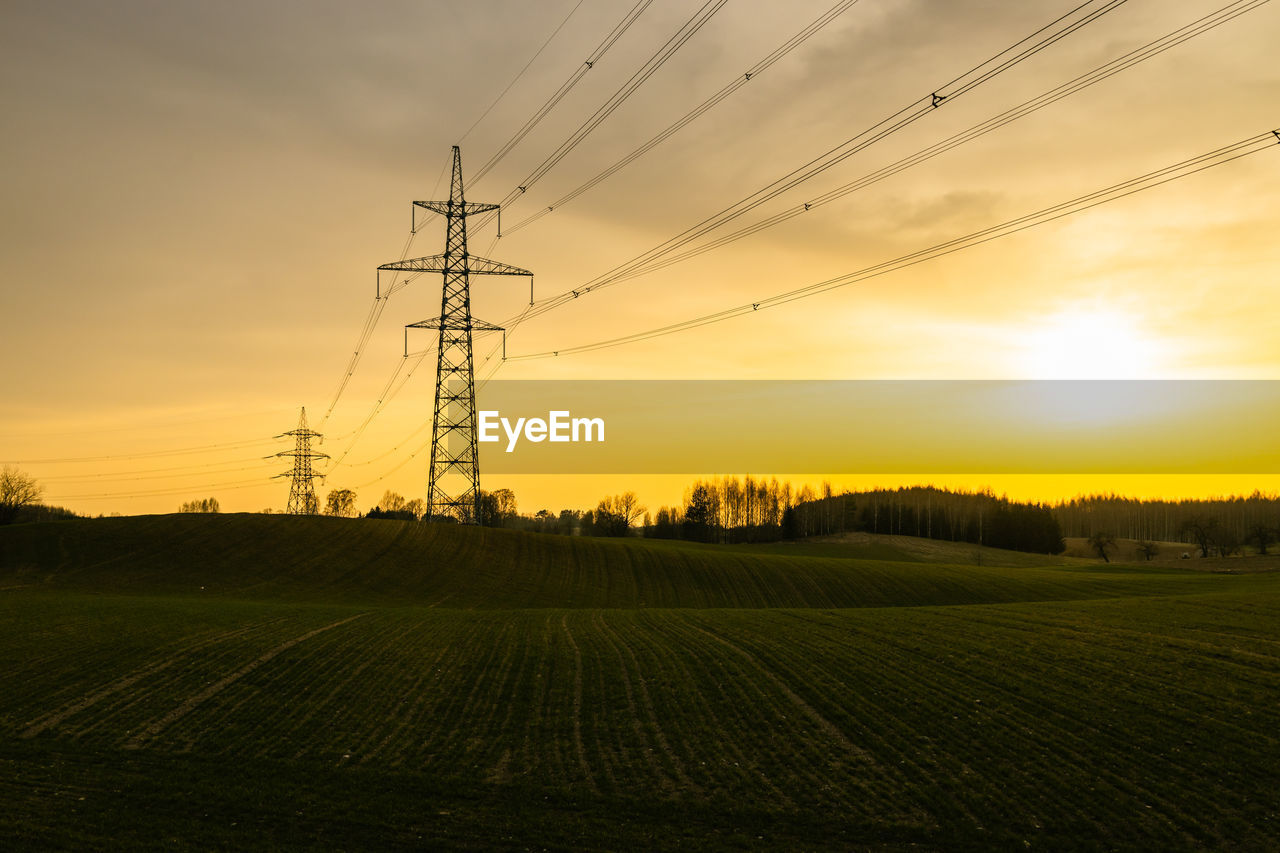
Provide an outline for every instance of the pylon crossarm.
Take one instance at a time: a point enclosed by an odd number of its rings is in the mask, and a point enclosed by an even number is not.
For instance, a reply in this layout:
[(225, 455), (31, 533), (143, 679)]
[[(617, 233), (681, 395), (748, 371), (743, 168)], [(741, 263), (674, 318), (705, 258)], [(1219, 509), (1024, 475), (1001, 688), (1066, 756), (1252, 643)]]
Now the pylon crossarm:
[(473, 274), (523, 276), (533, 276), (530, 271), (500, 262), (474, 255), (463, 255), (461, 266), (456, 263), (447, 266), (446, 255), (438, 254), (415, 259), (411, 259), (385, 264), (377, 268), (382, 271), (439, 272), (463, 272)]
[(406, 328), (415, 328), (454, 331), (493, 332), (503, 331), (504, 328), (487, 322), (471, 318), (469, 322), (459, 319), (442, 320), (438, 318), (430, 319), (407, 325)]
[(499, 209), (499, 204), (466, 202), (459, 203), (455, 201), (443, 200), (426, 201), (414, 200), (413, 205), (447, 216), (468, 216)]

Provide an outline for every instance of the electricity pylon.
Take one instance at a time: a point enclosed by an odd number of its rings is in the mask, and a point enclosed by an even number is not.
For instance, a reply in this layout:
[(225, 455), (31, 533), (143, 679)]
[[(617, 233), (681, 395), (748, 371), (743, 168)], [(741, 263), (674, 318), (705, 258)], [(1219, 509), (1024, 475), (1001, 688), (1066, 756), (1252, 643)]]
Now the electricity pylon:
[(274, 457), (293, 457), (292, 469), (274, 477), (292, 477), (287, 509), (287, 514), (313, 515), (318, 513), (319, 507), (312, 481), (325, 475), (312, 472), (312, 460), (329, 458), (327, 454), (311, 451), (311, 438), (322, 438), (322, 434), (308, 428), (304, 406), (301, 410), (298, 428), (275, 437), (282, 438), (291, 436), (295, 438), (295, 449), (276, 453)]
[[(452, 518), (463, 523), (480, 523), (479, 467), (472, 341), (474, 331), (502, 331), (502, 327), (472, 319), (468, 276), (472, 274), (532, 276), (530, 271), (469, 254), (467, 244), (466, 217), (499, 209), (499, 205), (465, 202), (459, 146), (453, 146), (451, 193), (448, 201), (416, 201), (412, 204), (446, 217), (446, 244), (444, 254), (380, 265), (379, 271), (440, 272), (444, 275), (440, 319), (427, 320), (405, 327), (438, 329), (438, 358), (433, 421), (432, 448), (428, 482), (428, 518)], [(449, 495), (442, 482), (447, 475), (461, 475), (465, 484), (456, 495)]]

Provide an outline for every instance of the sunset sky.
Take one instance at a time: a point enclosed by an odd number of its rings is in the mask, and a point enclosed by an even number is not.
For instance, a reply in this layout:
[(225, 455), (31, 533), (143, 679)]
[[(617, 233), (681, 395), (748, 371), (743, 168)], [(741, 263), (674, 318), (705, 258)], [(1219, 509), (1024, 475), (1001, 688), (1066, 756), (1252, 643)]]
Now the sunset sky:
[[(375, 267), (399, 258), (409, 236), (411, 200), (447, 197), (450, 145), (461, 144), (468, 201), (498, 202), (599, 108), (702, 4), (656, 0), (537, 127), (479, 181), (469, 179), (589, 56), (636, 0), (513, 2), (14, 2), (6, 3), (0, 50), (6, 119), (0, 157), (0, 311), (7, 368), (0, 379), (0, 459), (37, 477), (49, 501), (85, 514), (171, 512), (184, 500), (216, 496), (225, 512), (285, 507), (287, 462), (265, 462), (304, 406), (337, 463), (320, 489), (355, 488), (365, 510), (387, 489), (424, 498), (435, 359), (427, 358), (363, 432), (357, 432), (403, 359), (404, 325), (439, 315), (440, 276), (423, 276), (389, 298), (351, 381), (326, 417), (375, 296)], [(585, 354), (506, 363), (499, 379), (1280, 379), (1280, 143), (1272, 149), (1028, 231), (831, 292), (700, 329)], [(520, 326), (507, 342), (509, 356), (555, 350), (663, 326), (867, 267), (1091, 192), (1280, 126), (1280, 4), (1271, 3), (972, 142), (758, 235), (580, 299)], [(567, 205), (494, 243), (493, 226), (472, 233), (472, 252), (533, 270), (538, 298), (575, 288), (692, 226), (930, 93), (1075, 7), (1074, 0), (860, 0), (828, 26), (652, 152)], [(836, 1), (728, 2), (665, 65), (502, 216), (507, 230), (608, 166), (739, 76)], [(1082, 29), (756, 211), (742, 224), (813, 198), (976, 124), (1227, 5), (1225, 0), (1130, 0)], [(1280, 476), (937, 476), (908, 471), (905, 480), (981, 486), (1041, 500), (1093, 489), (1174, 495), (1280, 489)], [(592, 506), (600, 496), (632, 487), (650, 507), (678, 501), (688, 477), (484, 477), (484, 488), (513, 487), (524, 511)], [(526, 279), (473, 277), (474, 316), (499, 323), (528, 304)], [(443, 251), (444, 220), (422, 218), (409, 257)], [(487, 376), (486, 357), (499, 340), (479, 338), (476, 369)], [(894, 479), (839, 477), (852, 486)]]

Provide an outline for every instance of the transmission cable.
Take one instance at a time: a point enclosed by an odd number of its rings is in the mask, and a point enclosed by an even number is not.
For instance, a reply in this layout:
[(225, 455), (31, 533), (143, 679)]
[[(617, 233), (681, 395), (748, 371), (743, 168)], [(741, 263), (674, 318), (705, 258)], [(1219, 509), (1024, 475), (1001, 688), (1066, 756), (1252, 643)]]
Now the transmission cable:
[[(890, 133), (902, 127), (925, 114), (930, 113), (940, 105), (942, 101), (960, 95), (965, 92), (968, 91), (1000, 73), (1008, 69), (1049, 46), (1074, 32), (1078, 29), (1095, 20), (1108, 12), (1117, 8), (1129, 0), (1108, 0), (1099, 8), (1090, 10), (1082, 15), (1078, 18), (1071, 20), (1077, 14), (1097, 2), (1099, 0), (1085, 0), (1085, 3), (1076, 6), (1067, 13), (1040, 28), (1035, 32), (1019, 41), (987, 60), (980, 63), (973, 68), (949, 81), (926, 99), (921, 99), (901, 110), (896, 114), (889, 118), (883, 120), (874, 126), (852, 138), (839, 146), (807, 164), (782, 178), (750, 196), (745, 200), (736, 205), (734, 205), (721, 213), (732, 213), (724, 222), (743, 214), (754, 207), (764, 203), (784, 190), (774, 190), (778, 185), (791, 179), (792, 183), (788, 184), (788, 188), (828, 169), (840, 161), (845, 159), (853, 154)], [(560, 295), (549, 297), (546, 300), (540, 301), (538, 305), (526, 308), (516, 320), (509, 320), (503, 325), (508, 325), (513, 329), (523, 320), (532, 318), (562, 305), (583, 293), (589, 292), (604, 287), (606, 282), (612, 282), (612, 278), (601, 277), (590, 283), (586, 287), (565, 292)], [(886, 131), (875, 134), (859, 146), (842, 154), (841, 151), (860, 138), (867, 136), (878, 128), (890, 123), (905, 114), (909, 116), (908, 117)], [(371, 483), (375, 483), (393, 473), (423, 450), (431, 442), (429, 442), (414, 452), (386, 474), (377, 479), (371, 481)], [(1001, 59), (1001, 58), (1015, 51), (1035, 38), (1042, 35), (1044, 36), (1017, 54), (1011, 56), (1000, 63), (996, 64), (994, 68), (986, 68)], [(707, 7), (713, 4), (708, 3), (704, 5), (684, 27), (682, 27), (680, 32), (685, 32), (690, 26), (690, 24), (696, 22)], [(769, 191), (773, 191), (768, 196), (758, 200), (748, 206), (744, 207), (736, 213), (731, 212), (754, 197)], [(640, 259), (635, 259), (617, 269), (626, 269), (628, 265), (635, 264), (637, 260), (643, 259), (657, 250), (651, 250), (644, 255), (640, 255)], [(668, 245), (695, 230), (691, 229), (658, 247), (661, 248)], [(533, 355), (510, 357), (506, 360), (522, 360), (533, 359), (541, 355)], [(955, 91), (939, 97), (937, 92), (944, 91), (951, 87), (955, 87)], [(923, 109), (917, 109), (913, 111), (916, 105), (922, 104), (922, 101), (928, 101), (930, 104)], [(491, 378), (502, 362), (498, 362), (494, 367), (493, 371), (490, 371), (489, 377)], [(393, 288), (402, 287), (409, 282), (406, 278), (403, 283), (393, 286)], [(671, 41), (668, 41), (668, 47), (681, 34), (677, 32), (677, 36), (673, 36)], [(685, 243), (695, 239), (698, 234), (694, 234), (694, 236), (685, 238)], [(712, 15), (724, 2), (724, 0), (719, 0), (719, 4), (712, 11)], [(705, 220), (704, 225), (711, 222), (719, 216), (718, 214), (711, 219)], [(1055, 29), (1056, 26), (1065, 22), (1069, 22), (1060, 28)], [(797, 180), (794, 176), (798, 174), (804, 174), (805, 175)], [(722, 223), (718, 223), (706, 229), (708, 231)], [(664, 53), (661, 49), (658, 54), (654, 54), (656, 58)], [(619, 92), (625, 91), (628, 86), (624, 85)], [(592, 121), (588, 118), (588, 123), (581, 127), (586, 127)], [(805, 169), (813, 169), (807, 174), (805, 174)], [(508, 196), (508, 201), (503, 204), (508, 204), (512, 196)], [(829, 160), (827, 164), (823, 164), (824, 159)], [(646, 63), (645, 67), (652, 63), (653, 57), (648, 64)], [(819, 168), (813, 168), (817, 164)], [(517, 190), (516, 195), (521, 192)], [(558, 355), (558, 351), (553, 355)], [(688, 33), (691, 37), (692, 32)]]
[(99, 500), (110, 499), (123, 500), (219, 490), (220, 491), (267, 486), (261, 478), (245, 480), (160, 489), (135, 492), (63, 495), (49, 496), (46, 500), (53, 502), (63, 502), (83, 500)]
[[(501, 207), (508, 207), (560, 162), (674, 55), (726, 4), (729, 0), (707, 0), (618, 90), (572, 133), (499, 203)], [(489, 213), (479, 218), (476, 230), (482, 229), (496, 217), (497, 213)]]
[[(1092, 85), (1117, 73), (1201, 34), (1260, 6), (1270, 0), (1238, 0), (1185, 26), (1147, 44), (1117, 59), (1098, 67), (1092, 71), (1024, 103), (948, 139), (927, 148), (845, 186), (830, 191), (804, 206), (799, 207), (797, 211), (803, 211), (817, 205), (832, 201), (857, 189), (875, 182), (915, 164), (931, 158), (964, 142), (985, 134), (1012, 121), (1029, 114), (1075, 92)], [(540, 303), (536, 310), (526, 309), (515, 318), (506, 321), (511, 332), (526, 318), (540, 314), (556, 305), (547, 306)], [(698, 318), (698, 325), (714, 322), (747, 312), (748, 306), (739, 306), (739, 308), (702, 318)], [(524, 360), (535, 358), (552, 357), (559, 354), (579, 351), (579, 347), (564, 350), (521, 356), (512, 356), (509, 360)], [(427, 442), (395, 467), (372, 482), (377, 482), (393, 473), (421, 452), (431, 442)], [(916, 259), (895, 268), (900, 268), (970, 246), (966, 244), (953, 247), (929, 256)], [(667, 334), (687, 328), (694, 328), (694, 325), (678, 324), (677, 328), (654, 330), (649, 333), (641, 333), (647, 337), (655, 337), (659, 334)], [(597, 345), (587, 345), (592, 348), (601, 348), (605, 345), (620, 345), (631, 342), (633, 337), (638, 341), (644, 337), (628, 336), (611, 342), (601, 342)], [(505, 361), (498, 361), (478, 385), (483, 388)], [(1055, 24), (1060, 22), (1088, 4), (1086, 3), (1019, 43), (1022, 44)], [(754, 304), (748, 307), (753, 312), (761, 307), (769, 307), (783, 303), (770, 301)], [(866, 277), (883, 274), (892, 270), (886, 269), (873, 273), (870, 269), (863, 272)], [(826, 289), (852, 283), (854, 281), (850, 280), (839, 283), (819, 283), (828, 285)], [(1046, 219), (1041, 222), (1026, 224), (1015, 230), (1020, 230), (1052, 220)], [(366, 464), (390, 454), (388, 452), (358, 464)], [(985, 242), (999, 236), (1007, 236), (1002, 233), (987, 237), (979, 242)], [(1058, 215), (1064, 216), (1087, 208), (1082, 207)], [(1097, 12), (1101, 15), (1115, 6), (1113, 4)], [(1158, 185), (1158, 183), (1130, 191), (1135, 192)], [(408, 438), (422, 431), (425, 425), (415, 430)], [(953, 82), (964, 79), (966, 75), (962, 75)], [(995, 59), (1007, 52), (1007, 50), (996, 55)], [(709, 247), (713, 248), (717, 245), (723, 245), (723, 241)], [(754, 226), (750, 233), (760, 229)], [(1185, 177), (1185, 173), (1175, 177)], [(910, 256), (898, 261), (906, 261)], [(790, 298), (802, 298), (797, 295)], [(1263, 135), (1264, 142), (1268, 135)], [(554, 297), (544, 301), (550, 302)], [(1114, 197), (1103, 200), (1114, 200)], [(1093, 204), (1099, 204), (1103, 201), (1098, 201)], [(738, 236), (746, 236), (745, 232)], [(1214, 163), (1210, 165), (1218, 165), (1221, 163)], [(1169, 178), (1161, 183), (1175, 178)], [(933, 247), (937, 250), (943, 247)], [(787, 218), (796, 213), (792, 212)], [(399, 447), (402, 442), (392, 450)], [(556, 304), (564, 304), (563, 301)], [(975, 242), (970, 245), (979, 244)]]
[(579, 0), (528, 61), (512, 79), (502, 91), (458, 140), (459, 146), (489, 114), (523, 76), (565, 26), (586, 0)]
[(618, 281), (624, 281), (660, 270), (729, 244), (795, 218), (921, 163), (1033, 113), (1059, 100), (1089, 87), (1265, 4), (1271, 0), (1238, 0), (1068, 82), (937, 143), (834, 189), (732, 232), (636, 269), (619, 277)]
[(860, 282), (972, 247), (1099, 206), (1277, 146), (1280, 142), (1280, 129), (1253, 136), (1227, 146), (1078, 198), (906, 255), (847, 274), (781, 293), (756, 301), (658, 328), (619, 337), (556, 350), (508, 357), (508, 361), (532, 360), (604, 349), (650, 339), (715, 323)]
[(503, 236), (512, 234), (565, 205), (609, 178), (657, 146), (716, 106), (829, 24), (860, 0), (842, 0), (773, 51), (676, 121), (593, 177), (538, 211), (505, 230)]
[[(317, 427), (322, 428), (331, 416), (360, 362), (364, 350), (378, 323), (389, 298), (399, 288), (393, 288), (386, 293), (376, 296), (359, 334), (356, 345), (327, 408)], [(463, 135), (464, 140), (501, 100), (559, 33), (582, 4), (583, 0), (579, 0), (530, 60), (502, 91), (484, 112)], [(604, 54), (653, 0), (641, 0), (596, 50), (586, 64), (587, 69)], [(405, 260), (417, 230), (411, 230), (401, 254), (400, 260)], [(515, 140), (509, 144), (512, 148), (543, 116), (538, 116), (536, 121), (532, 120)], [(564, 86), (555, 101), (564, 96), (580, 78), (581, 74)], [(443, 170), (436, 182), (437, 189), (444, 175)], [(549, 112), (554, 102), (544, 108)], [(349, 433), (340, 438), (346, 438)]]
[(514, 133), (477, 172), (473, 177), (473, 181), (478, 181), (485, 175), (526, 137), (603, 57), (651, 4), (654, 0), (639, 0), (589, 56), (526, 122), (523, 126)]
[(0, 460), (5, 464), (25, 465), (99, 462), (151, 458), (205, 452), (222, 449), (243, 448), (273, 444), (275, 439), (260, 439), (251, 441), (217, 444), (162, 451), (157, 451), (129, 454), (17, 460)]
[(1101, 6), (1079, 14), (1099, 0), (1087, 0), (1080, 5), (987, 60), (977, 65), (890, 116), (728, 207), (660, 244), (579, 287), (544, 299), (531, 317), (544, 311), (615, 283), (628, 273), (675, 251), (823, 172), (993, 78), (1129, 1), (1108, 0)]
[[(190, 476), (204, 472), (215, 473), (223, 473), (235, 470), (248, 470), (252, 468), (265, 467), (265, 461), (261, 456), (250, 457), (204, 464), (115, 472), (103, 472), (94, 474), (60, 475), (39, 478), (41, 482), (70, 481), (88, 481), (106, 479), (126, 479), (130, 480), (151, 479), (164, 479), (170, 477)], [(230, 465), (240, 465), (260, 460), (264, 465), (251, 466), (220, 471), (213, 471), (218, 467)]]
[[(728, 0), (708, 0), (704, 4), (637, 72), (580, 127), (535, 170), (535, 177), (526, 180), (524, 186), (512, 192), (517, 196), (562, 159), (615, 110), (641, 85), (650, 77), (725, 5)], [(589, 60), (586, 64), (587, 69), (612, 45), (648, 5), (651, 0), (646, 2), (638, 3), (602, 44), (593, 55), (596, 59)], [(363, 346), (372, 332), (372, 324), (366, 322), (366, 328), (361, 342), (352, 357), (352, 361), (334, 400), (334, 405), (353, 372)], [(477, 181), (523, 137), (524, 132), (520, 133), (474, 175), (472, 182)], [(386, 293), (379, 296), (380, 304), (385, 306), (385, 300), (418, 276), (414, 275), (392, 284)], [(369, 416), (354, 433), (345, 434), (343, 438), (353, 434), (358, 438), (376, 414), (386, 392), (386, 388)], [(540, 110), (530, 122), (535, 124), (560, 99), (553, 96), (553, 102), (549, 101), (550, 106), (544, 105), (544, 110)], [(571, 83), (575, 83), (586, 70), (580, 68), (578, 77), (571, 77)], [(476, 229), (483, 227), (485, 220), (476, 225)], [(355, 445), (353, 441), (347, 452)], [(511, 195), (504, 204), (509, 204)], [(850, 0), (849, 5), (858, 0)], [(379, 306), (378, 317), (382, 313)], [(531, 129), (531, 125), (527, 124), (526, 128)], [(567, 89), (561, 88), (567, 94)], [(341, 458), (346, 456), (345, 451)]]

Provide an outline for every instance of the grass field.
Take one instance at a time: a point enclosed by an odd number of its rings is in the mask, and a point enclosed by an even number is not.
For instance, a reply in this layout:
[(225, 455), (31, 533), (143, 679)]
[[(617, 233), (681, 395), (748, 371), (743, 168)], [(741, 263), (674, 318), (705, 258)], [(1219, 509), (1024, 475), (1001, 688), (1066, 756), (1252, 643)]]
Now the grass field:
[(1121, 566), (1027, 557), (1025, 566), (866, 559), (840, 544), (724, 548), (638, 541), (598, 541), (396, 522), (251, 516), (156, 516), (0, 528), (0, 848), (605, 848), (1270, 850), (1280, 845), (1280, 573), (1215, 574), (1173, 565)]

